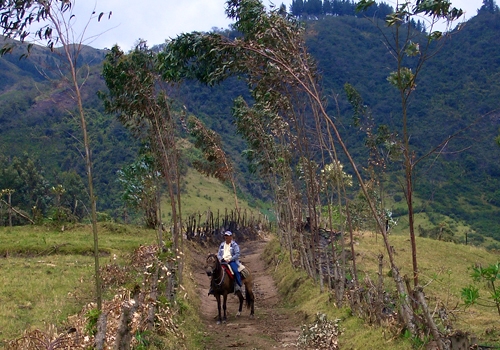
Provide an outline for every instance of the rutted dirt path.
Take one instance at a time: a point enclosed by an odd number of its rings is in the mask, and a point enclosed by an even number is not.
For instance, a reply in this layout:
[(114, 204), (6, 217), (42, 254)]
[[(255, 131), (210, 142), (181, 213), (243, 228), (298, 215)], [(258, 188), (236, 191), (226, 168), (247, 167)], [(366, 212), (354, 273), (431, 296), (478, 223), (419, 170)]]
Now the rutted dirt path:
[(204, 273), (205, 259), (209, 252), (216, 253), (216, 248), (199, 250), (198, 254), (193, 254), (193, 272), (198, 283), (197, 288), (201, 302), (200, 314), (207, 330), (203, 349), (226, 349), (230, 348), (243, 349), (263, 349), (284, 348), (297, 349), (296, 344), (302, 322), (298, 315), (282, 308), (280, 299), (274, 281), (266, 269), (266, 265), (262, 257), (267, 241), (248, 241), (240, 244), (241, 252), (240, 260), (250, 271), (254, 277), (255, 311), (255, 318), (249, 318), (250, 312), (245, 305), (241, 316), (237, 317), (238, 299), (233, 293), (228, 298), (227, 306), (228, 316), (227, 324), (216, 325), (217, 305), (215, 296), (208, 296), (209, 284), (209, 277)]

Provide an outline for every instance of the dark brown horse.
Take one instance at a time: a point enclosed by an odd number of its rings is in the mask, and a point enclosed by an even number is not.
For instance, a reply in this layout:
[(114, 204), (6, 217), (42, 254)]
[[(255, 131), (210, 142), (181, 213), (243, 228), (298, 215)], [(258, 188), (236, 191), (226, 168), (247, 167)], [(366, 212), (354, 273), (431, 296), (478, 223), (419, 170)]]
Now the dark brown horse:
[[(211, 288), (216, 299), (218, 308), (218, 324), (227, 320), (226, 311), (226, 307), (227, 295), (234, 291), (235, 282), (234, 278), (231, 278), (222, 266), (216, 254), (209, 254), (206, 260), (206, 274), (211, 277)], [(252, 290), (253, 284), (253, 278), (249, 271), (245, 268), (241, 273), (242, 282), (245, 287), (245, 296), (247, 308), (251, 309), (250, 317), (254, 317), (254, 295)], [(244, 297), (239, 289), (236, 293), (239, 299), (239, 309), (237, 316), (241, 315)], [(223, 319), (221, 316), (221, 295), (223, 298)]]

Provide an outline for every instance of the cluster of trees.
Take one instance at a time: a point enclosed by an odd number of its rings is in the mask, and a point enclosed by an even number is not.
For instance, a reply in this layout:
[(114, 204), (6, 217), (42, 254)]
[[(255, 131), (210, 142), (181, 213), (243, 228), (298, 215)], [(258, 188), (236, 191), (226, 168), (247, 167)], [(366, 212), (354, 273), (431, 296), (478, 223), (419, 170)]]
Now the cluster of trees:
[[(215, 85), (236, 74), (246, 80), (252, 100), (239, 97), (234, 101), (233, 114), (238, 130), (246, 140), (249, 148), (245, 154), (256, 171), (267, 180), (273, 193), (279, 236), (282, 246), (289, 250), (291, 260), (297, 254), (299, 263), (309, 275), (320, 280), (322, 254), (318, 252), (321, 228), (340, 231), (342, 243), (331, 250), (333, 286), (337, 306), (343, 303), (346, 275), (352, 276), (354, 284), (358, 285), (355, 261), (349, 267), (345, 257), (344, 233), (352, 232), (355, 222), (351, 216), (360, 212), (350, 209), (358, 207), (370, 214), (371, 221), (382, 235), (386, 248), (392, 275), (397, 287), (399, 312), (403, 326), (414, 337), (420, 337), (421, 328), (431, 333), (438, 343), (439, 348), (444, 348), (444, 344), (428, 309), (418, 278), (419, 273), (413, 216), (414, 212), (413, 204), (414, 177), (417, 164), (432, 152), (420, 154), (411, 142), (408, 127), (411, 122), (408, 106), (417, 85), (417, 78), (425, 62), (432, 56), (431, 43), (440, 37), (440, 33), (432, 33), (424, 37), (420, 31), (414, 31), (410, 19), (424, 12), (434, 14), (435, 18), (457, 19), (463, 13), (444, 0), (430, 6), (427, 2), (418, 2), (412, 6), (402, 6), (385, 18), (394, 33), (385, 37), (396, 67), (387, 79), (400, 97), (397, 121), (389, 128), (375, 125), (360, 95), (352, 86), (346, 85), (347, 94), (356, 116), (356, 121), (364, 129), (370, 156), (367, 173), (362, 173), (347, 146), (334, 118), (327, 112), (325, 99), (321, 92), (317, 70), (305, 44), (304, 28), (296, 18), (283, 12), (282, 8), (266, 12), (261, 2), (241, 0), (227, 3), (227, 15), (236, 20), (234, 28), (241, 33), (241, 37), (229, 38), (219, 33), (192, 33), (184, 34), (173, 40), (159, 56), (162, 78), (175, 82), (185, 79), (195, 79), (209, 85)], [(403, 170), (399, 177), (408, 209), (411, 246), (413, 257), (413, 290), (405, 284), (394, 259), (387, 234), (388, 211), (383, 207), (383, 190), (380, 186), (388, 162), (396, 162)], [(339, 158), (341, 152), (362, 193), (351, 204), (352, 194), (348, 189), (352, 182)], [(356, 9), (363, 11), (370, 8), (372, 1), (361, 1)], [(418, 306), (409, 301), (408, 295), (418, 296)], [(422, 313), (425, 319), (416, 320), (415, 313)], [(356, 257), (350, 236), (352, 256)], [(304, 215), (308, 218), (307, 226), (303, 225)]]
[(42, 166), (39, 161), (35, 161), (27, 155), (11, 158), (0, 154), (0, 187), (1, 191), (0, 206), (0, 223), (4, 226), (31, 223), (51, 222), (55, 223), (76, 222), (81, 220), (88, 215), (88, 194), (80, 176), (73, 171), (57, 173), (52, 181), (48, 179)]
[[(352, 16), (359, 15), (360, 13), (356, 11), (356, 2), (351, 0), (293, 0), (290, 9), (291, 14), (297, 17), (318, 16), (326, 15), (347, 16)], [(394, 9), (388, 4), (384, 2), (376, 3), (369, 8), (361, 12), (362, 16), (375, 17), (385, 19), (386, 16), (394, 12)]]
[(481, 7), (478, 11), (478, 13), (485, 13), (483, 12), (492, 13), (498, 13), (500, 10), (498, 6), (495, 1), (496, 0), (483, 0), (483, 3)]

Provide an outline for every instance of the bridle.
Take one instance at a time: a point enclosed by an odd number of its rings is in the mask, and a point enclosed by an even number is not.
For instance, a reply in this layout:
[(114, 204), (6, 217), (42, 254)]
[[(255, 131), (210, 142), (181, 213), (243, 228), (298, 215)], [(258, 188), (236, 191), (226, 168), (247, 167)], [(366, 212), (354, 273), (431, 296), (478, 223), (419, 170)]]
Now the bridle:
[(210, 259), (214, 260), (216, 267), (214, 272), (220, 272), (222, 269), (222, 273), (219, 284), (216, 282), (215, 277), (215, 273), (212, 273), (213, 277), (212, 278), (214, 282), (216, 287), (220, 287), (222, 284), (224, 280), (225, 276), (225, 269), (223, 268), (222, 267), (219, 261), (217, 256), (215, 254), (211, 254), (207, 257), (207, 261)]

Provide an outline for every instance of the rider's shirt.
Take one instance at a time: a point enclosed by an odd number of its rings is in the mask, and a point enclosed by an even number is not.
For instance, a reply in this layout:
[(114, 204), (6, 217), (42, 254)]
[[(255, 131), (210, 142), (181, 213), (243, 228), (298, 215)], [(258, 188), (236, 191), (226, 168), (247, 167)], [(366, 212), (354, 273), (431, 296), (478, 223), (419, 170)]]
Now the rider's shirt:
[(223, 259), (228, 262), (231, 261), (232, 257), (231, 252), (231, 245), (229, 244), (224, 243)]

